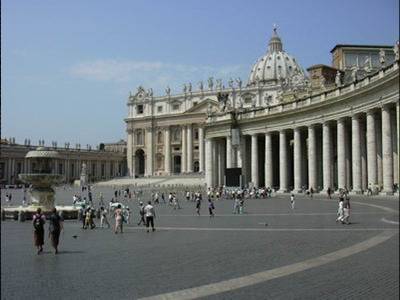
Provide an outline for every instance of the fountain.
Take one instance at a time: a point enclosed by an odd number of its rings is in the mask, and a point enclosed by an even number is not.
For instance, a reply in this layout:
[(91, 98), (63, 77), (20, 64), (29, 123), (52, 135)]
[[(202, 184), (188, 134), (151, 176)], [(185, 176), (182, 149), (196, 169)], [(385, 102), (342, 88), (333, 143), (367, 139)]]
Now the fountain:
[(39, 206), (44, 214), (49, 214), (52, 208), (56, 207), (58, 212), (62, 212), (65, 218), (77, 218), (78, 210), (72, 206), (55, 206), (55, 192), (52, 187), (64, 181), (64, 176), (54, 173), (52, 168), (54, 159), (61, 159), (60, 155), (57, 151), (42, 147), (38, 147), (36, 150), (30, 151), (25, 156), (32, 168), (32, 173), (19, 174), (19, 179), (25, 183), (30, 185), (29, 194), (31, 198), (31, 206), (8, 207), (3, 209), (6, 218), (9, 214), (13, 218), (30, 219)]

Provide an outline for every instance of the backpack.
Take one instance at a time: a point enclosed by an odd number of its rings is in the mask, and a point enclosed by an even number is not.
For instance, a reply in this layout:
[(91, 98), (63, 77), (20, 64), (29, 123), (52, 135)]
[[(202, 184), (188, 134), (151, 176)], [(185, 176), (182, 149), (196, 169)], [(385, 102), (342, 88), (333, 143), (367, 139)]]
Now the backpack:
[(42, 215), (36, 215), (36, 218), (33, 225), (34, 225), (34, 229), (37, 231), (43, 229), (43, 224)]

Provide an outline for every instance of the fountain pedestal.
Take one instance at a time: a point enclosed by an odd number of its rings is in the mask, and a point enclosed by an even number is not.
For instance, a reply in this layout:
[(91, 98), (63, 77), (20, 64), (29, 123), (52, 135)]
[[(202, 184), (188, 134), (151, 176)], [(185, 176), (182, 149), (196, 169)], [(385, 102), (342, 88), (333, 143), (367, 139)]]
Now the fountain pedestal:
[[(40, 147), (35, 150), (28, 152), (25, 157), (30, 165), (32, 166), (32, 173), (26, 174), (19, 174), (19, 179), (24, 182), (30, 185), (29, 195), (31, 198), (32, 205), (28, 206), (10, 207), (2, 208), (6, 217), (11, 217), (15, 219), (19, 214), (24, 213), (25, 219), (29, 219), (36, 212), (37, 208), (41, 207), (43, 214), (48, 214), (55, 205), (55, 190), (51, 187), (64, 181), (64, 176), (54, 173), (52, 169), (53, 163), (53, 159), (60, 159), (60, 155), (57, 151), (46, 149), (48, 148)], [(64, 218), (77, 218), (78, 213), (78, 209), (72, 206), (56, 206), (56, 210), (63, 212)]]

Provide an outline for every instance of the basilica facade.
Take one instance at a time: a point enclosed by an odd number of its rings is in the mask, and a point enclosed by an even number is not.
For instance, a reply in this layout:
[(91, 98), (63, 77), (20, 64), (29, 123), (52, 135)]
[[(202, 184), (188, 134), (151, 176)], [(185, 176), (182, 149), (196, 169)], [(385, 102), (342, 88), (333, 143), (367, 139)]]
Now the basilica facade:
[(398, 158), (399, 140), (399, 46), (337, 45), (332, 51), (332, 66), (315, 65), (308, 68), (308, 75), (293, 56), (287, 53), (275, 28), (265, 54), (253, 65), (246, 85), (241, 79), (229, 80), (226, 87), (221, 80), (211, 78), (194, 89), (190, 83), (184, 85), (182, 93), (174, 96), (168, 87), (163, 96), (154, 96), (152, 89), (139, 88), (128, 98), (127, 137), (127, 160), (129, 176), (136, 177), (145, 176), (194, 175), (203, 176), (208, 187), (225, 185), (228, 171), (232, 169), (240, 170), (240, 186), (272, 187), (282, 192), (298, 192), (311, 188), (315, 191), (344, 188), (359, 194), (368, 188), (392, 195), (399, 181), (399, 162)]

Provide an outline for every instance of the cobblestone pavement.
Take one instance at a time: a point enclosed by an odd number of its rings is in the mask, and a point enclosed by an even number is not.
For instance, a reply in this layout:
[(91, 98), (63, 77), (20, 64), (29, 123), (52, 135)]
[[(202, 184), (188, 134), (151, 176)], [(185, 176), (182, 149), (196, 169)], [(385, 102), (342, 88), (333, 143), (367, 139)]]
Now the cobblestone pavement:
[[(136, 299), (203, 286), (299, 263), (348, 248), (372, 239), (381, 233), (394, 232), (394, 236), (355, 254), (318, 266), (226, 292), (216, 291), (203, 299), (397, 299), (399, 295), (399, 253), (398, 216), (399, 202), (393, 197), (352, 197), (351, 225), (343, 225), (335, 223), (337, 205), (336, 199), (328, 200), (323, 194), (310, 199), (304, 196), (296, 196), (296, 209), (291, 211), (288, 195), (280, 195), (269, 199), (247, 199), (245, 215), (232, 215), (232, 200), (216, 200), (216, 218), (208, 217), (206, 201), (204, 200), (200, 217), (195, 215), (194, 203), (181, 199), (182, 210), (175, 210), (164, 204), (157, 205), (156, 232), (148, 233), (134, 224), (125, 226), (123, 234), (116, 235), (107, 229), (82, 230), (77, 221), (67, 221), (62, 235), (59, 255), (53, 255), (47, 238), (43, 255), (36, 255), (32, 242), (32, 227), (30, 222), (20, 223), (13, 221), (1, 222), (1, 299), (21, 299), (27, 297), (37, 299)], [(69, 205), (74, 190), (57, 189), (57, 201)], [(134, 212), (134, 223), (138, 221), (136, 199), (129, 202)], [(112, 196), (112, 189), (102, 188), (105, 200)], [(16, 203), (20, 192), (15, 191), (13, 195)]]

